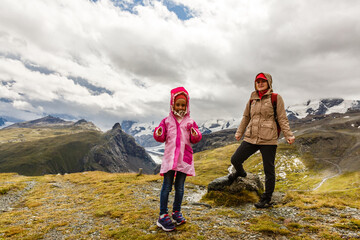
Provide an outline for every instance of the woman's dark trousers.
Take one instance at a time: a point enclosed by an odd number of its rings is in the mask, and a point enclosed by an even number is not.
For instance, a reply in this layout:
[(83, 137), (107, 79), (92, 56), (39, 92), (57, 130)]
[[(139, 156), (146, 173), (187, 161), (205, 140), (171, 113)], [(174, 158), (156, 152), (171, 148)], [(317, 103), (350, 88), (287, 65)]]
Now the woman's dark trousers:
[(262, 195), (266, 198), (271, 199), (275, 186), (275, 164), (274, 166), (277, 145), (257, 145), (253, 144), (243, 141), (231, 158), (231, 162), (237, 171), (241, 169), (243, 162), (249, 158), (253, 154), (260, 149), (262, 156), (263, 164), (265, 175), (265, 193)]

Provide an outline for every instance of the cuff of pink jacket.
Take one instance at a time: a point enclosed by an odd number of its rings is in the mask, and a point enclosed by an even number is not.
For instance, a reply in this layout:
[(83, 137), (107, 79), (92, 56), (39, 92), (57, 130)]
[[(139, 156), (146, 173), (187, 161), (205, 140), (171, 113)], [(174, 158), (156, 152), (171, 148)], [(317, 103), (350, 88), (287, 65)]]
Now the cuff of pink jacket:
[(202, 134), (201, 134), (200, 130), (192, 127), (191, 129), (191, 133), (193, 129), (196, 133), (196, 134), (195, 136), (191, 134), (191, 139), (190, 137), (191, 143), (195, 143), (199, 142), (202, 138)]
[[(159, 142), (164, 142), (165, 140), (165, 132), (163, 127), (161, 126), (157, 127), (156, 127), (153, 134), (154, 139)], [(158, 130), (161, 129), (162, 131), (160, 135), (158, 134)]]

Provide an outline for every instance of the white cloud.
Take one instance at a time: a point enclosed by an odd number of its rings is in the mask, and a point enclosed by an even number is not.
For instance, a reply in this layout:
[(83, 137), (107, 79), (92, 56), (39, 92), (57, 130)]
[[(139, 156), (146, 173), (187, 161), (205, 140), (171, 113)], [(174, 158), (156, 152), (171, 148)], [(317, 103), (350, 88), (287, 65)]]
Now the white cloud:
[[(269, 72), (274, 76), (274, 90), (282, 95), (287, 105), (294, 104), (318, 97), (339, 97), (359, 99), (359, 78), (354, 72), (359, 63), (360, 24), (356, 16), (360, 5), (359, 1), (301, 1), (257, 0), (253, 1), (231, 0), (224, 1), (206, 0), (171, 0), (174, 4), (186, 6), (193, 17), (185, 21), (180, 20), (175, 13), (168, 10), (163, 1), (149, 0), (129, 11), (116, 6), (109, 0), (90, 1), (86, 0), (71, 0), (55, 1), (35, 0), (19, 1), (3, 0), (0, 12), (0, 89), (2, 97), (13, 101), (13, 107), (24, 108), (37, 114), (57, 112), (96, 120), (98, 124), (109, 126), (123, 119), (161, 119), (169, 111), (169, 92), (173, 87), (186, 86), (193, 100), (191, 108), (193, 117), (202, 120), (222, 116), (241, 116), (243, 108), (254, 86), (253, 81), (255, 74), (261, 71)], [(73, 78), (82, 78), (89, 84), (77, 85)], [(118, 5), (131, 6), (134, 1), (118, 1)], [(95, 94), (88, 88), (103, 89), (103, 93)]]

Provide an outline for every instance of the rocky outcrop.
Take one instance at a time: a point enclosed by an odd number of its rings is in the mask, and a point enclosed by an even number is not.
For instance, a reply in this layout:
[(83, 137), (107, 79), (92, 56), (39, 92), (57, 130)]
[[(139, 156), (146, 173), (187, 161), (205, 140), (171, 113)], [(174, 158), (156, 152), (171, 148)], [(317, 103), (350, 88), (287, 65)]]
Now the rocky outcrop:
[(129, 135), (122, 131), (120, 124), (116, 123), (110, 131), (109, 131), (103, 136), (104, 140), (102, 144), (94, 146), (84, 158), (84, 162), (85, 170), (98, 170), (110, 172), (138, 172), (140, 168), (142, 168), (142, 172), (148, 174), (156, 174), (160, 171), (159, 165), (154, 162), (148, 153), (146, 153), (145, 149), (137, 144), (132, 136)]
[(244, 191), (244, 190), (252, 192), (256, 192), (259, 195), (264, 189), (264, 187), (258, 175), (253, 174), (249, 172), (246, 178), (240, 177), (237, 178), (233, 183), (229, 184), (228, 176), (224, 176), (216, 179), (209, 183), (208, 186), (208, 192), (211, 191), (225, 191), (231, 193), (239, 193)]
[(84, 130), (88, 130), (101, 131), (101, 129), (97, 127), (94, 123), (86, 121), (87, 120), (82, 119), (78, 121), (73, 124), (74, 127), (83, 129)]

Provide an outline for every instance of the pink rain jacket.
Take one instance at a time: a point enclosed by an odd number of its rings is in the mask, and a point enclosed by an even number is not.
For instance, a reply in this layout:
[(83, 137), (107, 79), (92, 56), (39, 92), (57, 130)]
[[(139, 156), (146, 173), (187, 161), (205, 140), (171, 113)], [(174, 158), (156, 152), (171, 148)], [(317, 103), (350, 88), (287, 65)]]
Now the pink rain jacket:
[[(160, 171), (160, 175), (163, 175), (170, 170), (180, 171), (190, 176), (195, 176), (192, 145), (200, 141), (202, 136), (195, 121), (190, 118), (190, 113), (189, 102), (190, 98), (188, 93), (184, 87), (179, 87), (172, 90), (171, 89), (170, 111), (169, 116), (162, 120), (158, 127), (156, 127), (153, 135), (155, 140), (159, 142), (165, 142), (165, 149)], [(187, 101), (186, 114), (179, 124), (173, 112), (174, 98), (181, 93), (186, 95)], [(191, 129), (196, 131), (197, 135), (193, 136), (191, 133)], [(161, 136), (157, 134), (159, 128), (162, 128)]]

